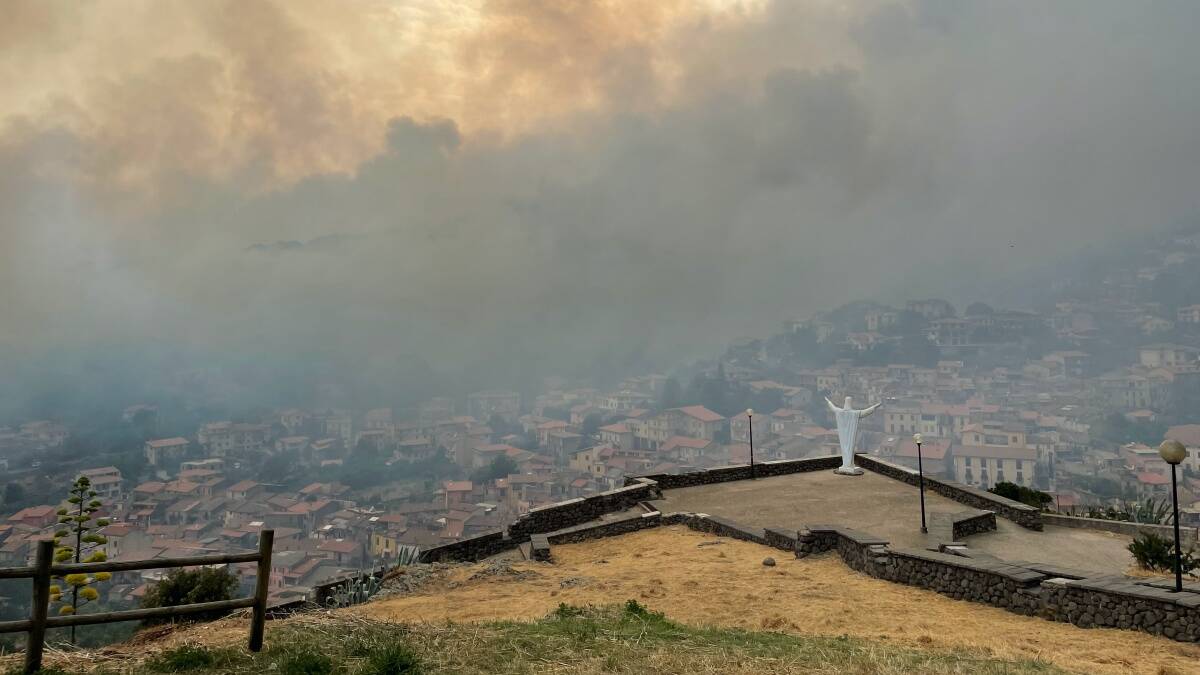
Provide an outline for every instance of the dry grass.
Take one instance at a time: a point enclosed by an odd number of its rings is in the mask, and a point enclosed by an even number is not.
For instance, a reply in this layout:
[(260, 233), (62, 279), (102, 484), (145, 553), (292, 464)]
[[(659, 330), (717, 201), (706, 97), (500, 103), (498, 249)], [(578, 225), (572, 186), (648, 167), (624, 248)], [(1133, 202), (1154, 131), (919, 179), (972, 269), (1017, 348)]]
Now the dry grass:
[[(347, 614), (314, 613), (271, 624), (264, 652), (253, 654), (225, 642), (226, 635), (187, 630), (155, 642), (152, 650), (124, 649), (102, 654), (53, 654), (48, 662), (70, 672), (104, 673), (111, 675), (156, 672), (188, 672), (197, 675), (248, 675), (269, 672), (316, 675), (365, 675), (526, 673), (589, 675), (601, 673), (745, 673), (906, 675), (914, 672), (949, 675), (1055, 675), (1060, 671), (1042, 662), (1013, 662), (972, 655), (915, 650), (848, 638), (793, 637), (779, 633), (697, 628), (677, 624), (632, 603), (601, 608), (562, 607), (536, 622), (496, 622), (472, 624), (407, 624), (403, 626)], [(398, 667), (395, 658), (381, 668), (380, 656), (399, 652), (409, 668)], [(310, 668), (295, 668), (296, 660), (306, 662)]]
[[(262, 673), (288, 649), (318, 644), (323, 652), (343, 650), (343, 673), (357, 669), (354, 644), (402, 640), (419, 654), (431, 672), (512, 672), (569, 673), (628, 672), (1019, 673), (1047, 671), (1039, 663), (1084, 673), (1200, 673), (1200, 648), (1130, 631), (1087, 629), (1014, 615), (999, 610), (873, 579), (850, 570), (831, 555), (801, 560), (757, 545), (699, 534), (679, 526), (554, 548), (554, 564), (515, 563), (513, 569), (532, 577), (517, 581), (502, 573), (469, 578), (490, 569), (487, 563), (450, 569), (416, 595), (394, 597), (335, 612), (315, 612), (268, 624), (266, 653), (253, 657), (244, 652), (248, 624), (243, 616), (139, 636), (133, 643), (89, 652), (51, 652), (46, 662), (73, 672), (136, 673), (164, 652), (188, 643), (219, 651), (227, 660), (217, 672)], [(674, 621), (652, 631), (630, 630), (627, 621), (601, 613), (591, 622), (555, 621), (558, 606), (611, 606), (632, 598)], [(0, 659), (0, 673), (19, 662), (20, 657)], [(775, 568), (761, 565), (767, 555), (777, 559)]]
[[(848, 636), (925, 649), (958, 651), (1007, 659), (1041, 659), (1075, 671), (1093, 673), (1200, 673), (1200, 648), (1132, 631), (1087, 629), (1011, 614), (999, 609), (954, 600), (929, 592), (874, 579), (852, 571), (833, 555), (801, 560), (749, 543), (723, 539), (720, 544), (698, 546), (718, 539), (676, 526), (554, 548), (555, 564), (518, 563), (513, 569), (537, 572), (537, 579), (510, 582), (501, 577), (466, 581), (479, 567), (461, 568), (419, 595), (388, 599), (344, 611), (372, 618), (410, 622), (530, 620), (546, 615), (561, 602), (575, 605), (606, 604), (632, 598), (683, 623), (822, 636)], [(777, 567), (765, 567), (760, 563), (768, 555), (777, 559)]]

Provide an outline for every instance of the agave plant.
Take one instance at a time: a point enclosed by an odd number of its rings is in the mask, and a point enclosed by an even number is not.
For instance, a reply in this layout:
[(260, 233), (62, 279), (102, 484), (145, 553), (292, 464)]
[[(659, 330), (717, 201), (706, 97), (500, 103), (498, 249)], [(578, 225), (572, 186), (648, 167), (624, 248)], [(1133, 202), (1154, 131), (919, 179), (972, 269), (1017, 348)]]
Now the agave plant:
[(413, 545), (401, 545), (397, 547), (396, 556), (396, 567), (412, 565), (418, 561), (420, 553), (420, 547)]

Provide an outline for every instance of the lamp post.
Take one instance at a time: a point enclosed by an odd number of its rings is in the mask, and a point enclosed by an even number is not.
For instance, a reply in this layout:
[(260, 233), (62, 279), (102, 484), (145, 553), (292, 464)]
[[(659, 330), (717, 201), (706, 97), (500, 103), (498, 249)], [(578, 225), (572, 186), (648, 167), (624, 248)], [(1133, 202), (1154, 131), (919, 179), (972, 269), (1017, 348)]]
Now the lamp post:
[(754, 459), (754, 450), (753, 427), (752, 418), (754, 410), (747, 408), (746, 413), (748, 419), (749, 435), (750, 459), (750, 467), (751, 479), (756, 478), (756, 473)]
[(1179, 518), (1177, 495), (1177, 480), (1176, 475), (1177, 467), (1187, 456), (1187, 448), (1177, 440), (1167, 439), (1162, 442), (1159, 447), (1159, 453), (1161, 458), (1171, 465), (1171, 479), (1175, 553), (1175, 575), (1176, 579), (1175, 588), (1176, 593), (1182, 591), (1181, 552), (1180, 541)]
[(919, 485), (921, 516), (921, 533), (927, 534), (924, 492), (922, 452), (922, 444), (923, 438), (920, 433), (915, 433), (913, 439), (917, 447), (918, 461)]

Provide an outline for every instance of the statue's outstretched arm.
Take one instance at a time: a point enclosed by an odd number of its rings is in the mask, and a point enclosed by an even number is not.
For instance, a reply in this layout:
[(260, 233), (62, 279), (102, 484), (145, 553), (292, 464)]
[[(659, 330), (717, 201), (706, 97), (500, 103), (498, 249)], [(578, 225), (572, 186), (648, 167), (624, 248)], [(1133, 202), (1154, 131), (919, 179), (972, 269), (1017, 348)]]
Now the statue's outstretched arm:
[(842, 410), (839, 408), (828, 399), (828, 397), (824, 397), (830, 410), (836, 413)]
[(880, 406), (882, 402), (880, 402), (863, 410), (859, 412), (859, 417), (862, 418), (867, 416), (873, 413)]

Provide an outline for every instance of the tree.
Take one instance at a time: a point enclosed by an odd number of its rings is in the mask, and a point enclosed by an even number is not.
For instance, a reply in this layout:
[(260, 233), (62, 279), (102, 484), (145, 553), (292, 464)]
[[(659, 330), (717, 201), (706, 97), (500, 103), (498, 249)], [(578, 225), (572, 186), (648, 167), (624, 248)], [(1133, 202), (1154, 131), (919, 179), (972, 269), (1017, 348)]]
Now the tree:
[(659, 402), (660, 409), (665, 410), (679, 407), (683, 405), (683, 392), (682, 387), (679, 382), (675, 377), (671, 376), (666, 379)]
[(596, 434), (603, 421), (603, 416), (598, 413), (593, 413), (586, 416), (581, 426), (581, 434), (586, 437), (593, 438)]
[(1006, 481), (1000, 481), (988, 492), (1041, 509), (1046, 508), (1053, 500), (1052, 496), (1047, 493)]
[(6, 507), (13, 507), (25, 501), (26, 493), (24, 488), (21, 484), (14, 482), (8, 482), (4, 489), (3, 502)]
[(506, 455), (499, 455), (492, 460), (489, 464), (477, 470), (471, 478), (478, 482), (487, 482), (510, 475), (517, 472), (518, 468), (514, 460)]
[[(237, 576), (224, 569), (200, 568), (189, 570), (176, 570), (171, 572), (148, 591), (142, 602), (143, 608), (170, 607), (197, 603), (212, 602), (232, 599), (238, 584)], [(228, 612), (216, 612), (188, 615), (193, 620), (206, 621), (219, 618)], [(173, 619), (145, 620), (146, 624), (159, 623)]]
[[(94, 515), (102, 506), (86, 475), (76, 479), (69, 492), (68, 502), (72, 507), (58, 509), (60, 529), (56, 531), (53, 539), (55, 546), (54, 561), (60, 563), (69, 561), (93, 563), (107, 560), (103, 547), (107, 538), (94, 531), (109, 524), (106, 519), (95, 519)], [(57, 584), (50, 586), (50, 602), (61, 603), (58, 614), (69, 615), (77, 613), (79, 606), (99, 600), (99, 592), (91, 585), (111, 579), (111, 573), (99, 572), (94, 575), (76, 573), (58, 577), (70, 592), (70, 605), (66, 604), (63, 587)], [(75, 642), (75, 627), (72, 625), (71, 642)]]

